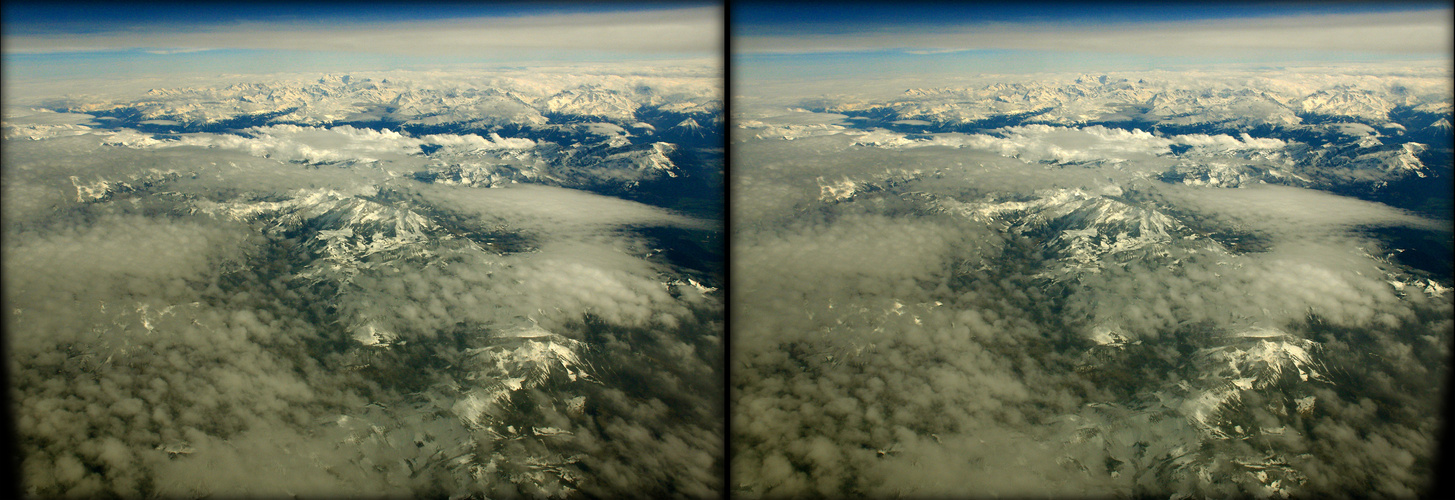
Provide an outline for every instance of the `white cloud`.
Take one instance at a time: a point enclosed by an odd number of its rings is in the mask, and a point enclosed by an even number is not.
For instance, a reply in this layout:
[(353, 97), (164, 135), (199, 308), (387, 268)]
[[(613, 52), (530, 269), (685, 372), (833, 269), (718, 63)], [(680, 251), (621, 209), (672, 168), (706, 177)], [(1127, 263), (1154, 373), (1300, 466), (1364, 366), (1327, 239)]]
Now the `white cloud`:
[[(7, 109), (4, 196), (5, 316), (18, 429), (28, 440), (21, 459), (24, 485), (31, 495), (543, 495), (619, 496), (626, 491), (709, 495), (720, 488), (722, 331), (720, 293), (700, 290), (639, 231), (652, 226), (711, 232), (713, 224), (648, 205), (571, 189), (524, 185), (490, 190), (431, 184), (412, 176), (444, 158), (536, 164), (546, 143), (527, 137), (405, 133), (364, 128), (277, 125), (248, 128), (237, 134), (190, 133), (156, 136), (131, 129), (77, 129), (78, 135), (11, 136), (15, 126), (75, 126), (87, 116)], [(639, 79), (544, 72), (535, 78), (513, 72), (515, 89), (549, 94), (593, 80), (630, 87)], [(231, 101), (195, 88), (167, 103), (206, 115)], [(403, 83), (424, 94), (452, 92), (430, 86), (450, 76), (410, 73)], [(664, 85), (670, 102), (706, 88), (701, 77)], [(443, 147), (430, 158), (419, 153), (429, 143)], [(264, 484), (249, 480), (261, 474), (277, 479)]]
[(580, 190), (528, 184), (520, 184), (506, 188), (482, 190), (451, 186), (433, 185), (418, 188), (423, 195), (443, 206), (489, 220), (499, 220), (521, 229), (548, 234), (578, 234), (582, 232), (595, 232), (626, 226), (668, 225), (686, 227), (707, 227), (707, 222), (676, 214), (660, 208), (618, 198), (599, 195)]
[(88, 115), (71, 113), (60, 113), (49, 110), (8, 106), (5, 108), (4, 131), (4, 138), (8, 140), (21, 139), (38, 140), (61, 136), (86, 134), (92, 129), (86, 125), (92, 117)]
[(1298, 238), (1356, 228), (1361, 226), (1400, 225), (1430, 229), (1440, 229), (1440, 225), (1432, 221), (1383, 204), (1360, 200), (1316, 190), (1274, 185), (1255, 185), (1239, 189), (1214, 191), (1180, 186), (1169, 187), (1166, 193), (1185, 207), (1198, 213), (1230, 218), (1238, 226), (1271, 233), (1276, 238)]
[(428, 143), (457, 148), (461, 150), (512, 150), (529, 149), (536, 146), (537, 142), (528, 138), (504, 138), (496, 134), (491, 134), (488, 139), (475, 134), (456, 135), (452, 134), (429, 134), (421, 138)]
[[(1371, 487), (1396, 495), (1420, 490), (1433, 472), (1418, 461), (1434, 456), (1432, 437), (1418, 429), (1437, 424), (1438, 396), (1426, 389), (1430, 375), (1445, 369), (1452, 336), (1449, 295), (1385, 255), (1390, 249), (1364, 228), (1394, 226), (1448, 235), (1448, 227), (1385, 205), (1323, 191), (1243, 181), (1240, 187), (1200, 187), (1162, 181), (1167, 168), (1184, 164), (1262, 169), (1286, 168), (1303, 143), (1252, 133), (1156, 134), (1111, 126), (1007, 126), (978, 134), (907, 134), (857, 125), (843, 114), (792, 112), (764, 105), (746, 108), (734, 144), (734, 388), (733, 473), (742, 496), (1126, 495), (1135, 492), (1173, 495), (1336, 494)], [(953, 114), (979, 102), (976, 91), (953, 88), (887, 97), (851, 92), (806, 101), (849, 114), (878, 106)], [(1236, 76), (1156, 73), (1178, 85), (1143, 87), (1143, 100), (1215, 88)], [(1306, 94), (1344, 78), (1383, 100), (1394, 80), (1344, 73), (1298, 91)], [(1032, 82), (1016, 92), (1088, 87)], [(1399, 417), (1377, 415), (1376, 408), (1397, 408)]]
[[(173, 142), (159, 141), (129, 129), (122, 130), (120, 139), (111, 139), (130, 146), (165, 147), (189, 146), (216, 147), (241, 150), (255, 156), (275, 157), (282, 161), (298, 161), (312, 163), (350, 161), (375, 162), (383, 158), (399, 158), (417, 152), (426, 141), (406, 136), (397, 131), (365, 129), (343, 126), (330, 128), (310, 127), (284, 124), (251, 128), (244, 131), (253, 137), (215, 134), (189, 134)], [(462, 143), (469, 139), (461, 138), (451, 142)]]

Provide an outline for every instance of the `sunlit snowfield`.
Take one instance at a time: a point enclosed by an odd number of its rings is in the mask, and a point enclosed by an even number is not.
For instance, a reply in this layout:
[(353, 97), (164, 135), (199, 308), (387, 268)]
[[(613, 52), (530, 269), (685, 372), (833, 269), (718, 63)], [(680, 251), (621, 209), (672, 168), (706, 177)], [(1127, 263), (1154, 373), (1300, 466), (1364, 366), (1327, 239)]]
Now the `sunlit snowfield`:
[(982, 77), (903, 84), (889, 92), (821, 83), (737, 84), (733, 112), (733, 491), (741, 496), (1140, 495), (1157, 496), (1410, 495), (1427, 491), (1432, 478), (1451, 340), (1451, 75), (1447, 64), (1415, 67), (1357, 67)]
[(4, 110), (4, 314), (24, 491), (41, 496), (426, 495), (714, 495), (722, 481), (721, 73), (714, 65), (638, 66), (289, 76), (107, 95), (68, 94), (8, 103)]

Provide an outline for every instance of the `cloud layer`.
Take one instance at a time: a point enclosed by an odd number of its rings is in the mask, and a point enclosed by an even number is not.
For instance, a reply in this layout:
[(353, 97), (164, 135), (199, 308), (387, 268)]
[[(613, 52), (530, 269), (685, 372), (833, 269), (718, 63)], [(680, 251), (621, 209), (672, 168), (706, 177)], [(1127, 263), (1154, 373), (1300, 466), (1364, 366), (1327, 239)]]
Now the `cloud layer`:
[(651, 52), (707, 52), (719, 50), (722, 38), (721, 9), (714, 6), (605, 13), (541, 14), (510, 17), (355, 23), (342, 26), (326, 22), (241, 22), (209, 26), (162, 26), (142, 31), (97, 30), (85, 33), (43, 34), (15, 34), (6, 36), (6, 54), (79, 51), (111, 51), (129, 48), (144, 48), (166, 53), (227, 49), (267, 49), (358, 52), (421, 56), (477, 54), (483, 52), (531, 50), (589, 50)]
[[(1449, 238), (1449, 224), (1357, 197), (1335, 174), (1280, 181), (1273, 171), (1306, 175), (1342, 166), (1303, 159), (1305, 148), (1348, 148), (1357, 135), (1309, 135), (1155, 123), (1177, 133), (1100, 121), (1095, 124), (1003, 123), (993, 111), (965, 121), (921, 119), (910, 111), (953, 117), (961, 100), (979, 106), (969, 89), (906, 93), (890, 103), (851, 94), (808, 97), (795, 108), (742, 106), (735, 136), (733, 450), (734, 492), (747, 497), (826, 496), (1336, 495), (1371, 489), (1393, 496), (1429, 490), (1441, 401), (1426, 385), (1445, 376), (1453, 336), (1448, 277), (1427, 274), (1391, 258), (1399, 244), (1367, 229), (1398, 228)], [(1214, 173), (1207, 182), (1167, 174), (1191, 165), (1242, 170), (1243, 180)], [(1009, 101), (1055, 85), (1032, 81), (999, 87)], [(1046, 115), (1075, 116), (1075, 98)], [(1384, 159), (1367, 171), (1384, 173), (1397, 159)], [(1158, 72), (1169, 81), (1190, 76)]]
[[(432, 133), (412, 134), (370, 126), (277, 124), (156, 135), (154, 127), (195, 127), (164, 117), (130, 121), (7, 107), (4, 194), (5, 319), (26, 493), (39, 496), (380, 495), (477, 496), (650, 495), (711, 496), (722, 488), (722, 332), (721, 277), (662, 255), (678, 249), (655, 234), (712, 234), (718, 226), (656, 206), (537, 182), (561, 183), (570, 171), (560, 151), (608, 149), (627, 160), (659, 157), (674, 146), (577, 143), (570, 134), (461, 132), (436, 123)], [(417, 113), (449, 113), (445, 90), (409, 83), (440, 76), (419, 73), (395, 85), (420, 97)], [(228, 92), (205, 87), (167, 103), (210, 116), (248, 101), (192, 98)], [(436, 182), (429, 169), (450, 165), (499, 171), (491, 182)], [(583, 84), (596, 78), (545, 73), (537, 81), (519, 76), (514, 85), (538, 89)], [(653, 106), (683, 105), (681, 98), (657, 94)], [(274, 81), (280, 94), (305, 95), (298, 87)]]
[(1144, 54), (1155, 56), (1218, 56), (1245, 55), (1253, 51), (1330, 51), (1428, 55), (1449, 54), (1451, 28), (1448, 9), (1371, 13), (1311, 15), (1155, 22), (1108, 22), (1090, 25), (1049, 22), (1006, 22), (971, 24), (964, 26), (842, 26), (833, 33), (749, 34), (736, 38), (733, 49), (741, 53), (809, 53), (870, 51), (890, 49), (907, 49), (919, 53), (1002, 49)]

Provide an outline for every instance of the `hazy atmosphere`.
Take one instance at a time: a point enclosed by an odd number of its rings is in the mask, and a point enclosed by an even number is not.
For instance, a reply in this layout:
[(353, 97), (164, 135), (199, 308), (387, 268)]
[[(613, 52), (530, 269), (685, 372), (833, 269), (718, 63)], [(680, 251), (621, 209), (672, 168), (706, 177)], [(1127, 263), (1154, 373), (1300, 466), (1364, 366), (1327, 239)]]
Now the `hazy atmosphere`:
[(367, 11), (324, 6), (199, 7), (165, 15), (148, 5), (127, 16), (101, 4), (50, 8), (6, 3), (5, 30), (3, 253), (8, 374), (22, 493), (42, 497), (425, 496), (440, 497), (715, 496), (724, 481), (722, 190), (723, 67), (721, 7), (464, 6)]
[(922, 497), (1063, 496), (1158, 497), (1411, 496), (1429, 493), (1437, 468), (1451, 339), (1451, 68), (1448, 6), (1212, 6), (1141, 4), (966, 5), (866, 5), (861, 11), (751, 3), (735, 5), (732, 158), (732, 489), (739, 497)]
[(1455, 311), (1455, 47), (1449, 3), (789, 2), (685, 3), (474, 2), (241, 4), (5, 3), (0, 58), (0, 294), (16, 491), (29, 497), (827, 498), (1323, 498), (1440, 496)]

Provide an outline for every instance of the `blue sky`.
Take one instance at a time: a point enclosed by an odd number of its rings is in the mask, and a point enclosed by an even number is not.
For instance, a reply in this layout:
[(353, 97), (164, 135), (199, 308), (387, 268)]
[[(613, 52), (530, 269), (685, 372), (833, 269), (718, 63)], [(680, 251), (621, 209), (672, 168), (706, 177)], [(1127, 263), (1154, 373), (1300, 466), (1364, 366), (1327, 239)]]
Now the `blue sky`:
[(1160, 2), (1140, 1), (1096, 2), (1084, 1), (1038, 2), (902, 2), (880, 1), (816, 2), (768, 2), (760, 0), (734, 1), (733, 8), (734, 35), (776, 32), (845, 32), (868, 26), (950, 26), (984, 22), (1063, 22), (1086, 23), (1135, 22), (1259, 18), (1312, 14), (1349, 14), (1392, 11), (1425, 10), (1446, 5), (1439, 2), (1373, 3), (1347, 2)]
[(343, 23), (433, 20), (478, 17), (512, 17), (548, 14), (571, 14), (657, 10), (676, 7), (711, 6), (712, 2), (643, 2), (639, 3), (527, 2), (339, 2), (176, 2), (62, 2), (6, 1), (3, 8), (3, 22), (7, 34), (30, 34), (52, 32), (80, 33), (97, 32), (121, 28), (168, 26), (198, 26), (245, 22), (300, 22), (321, 21)]
[(1450, 59), (1451, 33), (1451, 5), (1435, 2), (1410, 3), (1222, 2), (1212, 3), (1114, 2), (960, 3), (850, 2), (846, 4), (802, 3), (783, 5), (756, 1), (734, 2), (732, 31), (735, 68), (739, 75), (754, 77), (820, 77), (858, 72), (939, 73), (974, 72), (1005, 73), (1136, 70), (1227, 64), (1284, 65)]

